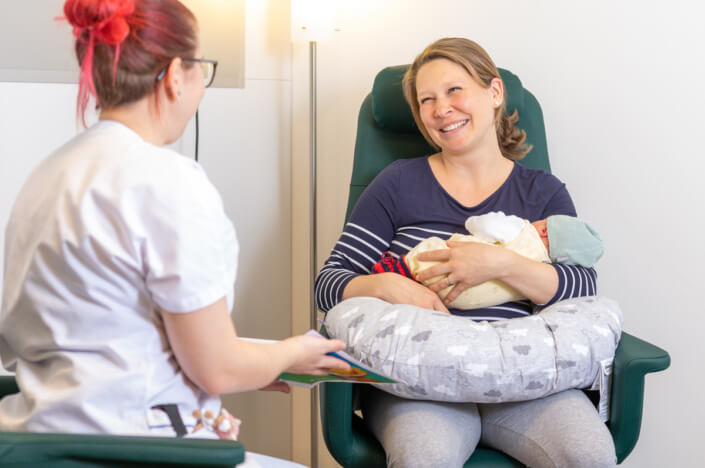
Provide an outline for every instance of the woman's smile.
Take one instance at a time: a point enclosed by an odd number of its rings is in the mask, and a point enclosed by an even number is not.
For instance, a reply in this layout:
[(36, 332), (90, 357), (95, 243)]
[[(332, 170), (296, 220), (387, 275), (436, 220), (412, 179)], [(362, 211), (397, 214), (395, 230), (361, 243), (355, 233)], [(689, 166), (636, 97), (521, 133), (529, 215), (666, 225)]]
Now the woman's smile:
[(463, 119), (465, 120), (456, 121), (450, 124), (440, 128), (440, 131), (445, 134), (451, 133), (465, 126), (469, 121), (469, 119)]

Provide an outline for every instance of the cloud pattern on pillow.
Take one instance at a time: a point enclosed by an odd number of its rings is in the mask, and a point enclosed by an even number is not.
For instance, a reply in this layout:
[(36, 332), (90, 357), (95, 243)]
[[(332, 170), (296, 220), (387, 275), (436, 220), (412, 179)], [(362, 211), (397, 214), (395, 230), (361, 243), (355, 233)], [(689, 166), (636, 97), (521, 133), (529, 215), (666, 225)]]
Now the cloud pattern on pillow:
[(330, 336), (341, 339), (347, 343), (346, 351), (367, 365), (395, 379), (401, 383), (375, 385), (380, 389), (405, 398), (443, 401), (487, 403), (530, 400), (571, 388), (589, 388), (600, 378), (601, 365), (612, 361), (621, 335), (622, 315), (617, 302), (603, 297), (582, 297), (559, 302), (532, 316), (492, 322), (476, 322), (469, 319), (402, 304), (393, 305), (375, 298), (359, 297), (341, 302), (326, 314), (325, 326)]

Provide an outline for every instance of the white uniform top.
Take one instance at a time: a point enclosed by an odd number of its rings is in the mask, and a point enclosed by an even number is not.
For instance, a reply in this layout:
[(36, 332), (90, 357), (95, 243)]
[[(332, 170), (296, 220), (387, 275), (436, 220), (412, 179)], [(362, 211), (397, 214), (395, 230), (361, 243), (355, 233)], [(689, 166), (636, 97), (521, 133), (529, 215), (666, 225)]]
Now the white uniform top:
[(156, 404), (176, 403), (188, 429), (194, 423), (193, 410), (203, 408), (219, 411), (221, 401), (200, 391), (182, 372), (168, 343), (157, 306), (179, 314), (205, 307), (226, 296), (231, 309), (239, 246), (233, 226), (224, 212), (221, 198), (198, 164), (172, 151), (144, 142), (136, 133), (117, 122), (103, 121), (74, 138), (42, 162), (30, 175), (14, 204), (6, 232), (4, 286), (0, 324), (0, 354), (4, 366), (15, 373), (21, 392), (0, 401), (0, 429), (16, 431), (134, 434), (146, 434), (169, 424), (163, 412), (149, 409)]

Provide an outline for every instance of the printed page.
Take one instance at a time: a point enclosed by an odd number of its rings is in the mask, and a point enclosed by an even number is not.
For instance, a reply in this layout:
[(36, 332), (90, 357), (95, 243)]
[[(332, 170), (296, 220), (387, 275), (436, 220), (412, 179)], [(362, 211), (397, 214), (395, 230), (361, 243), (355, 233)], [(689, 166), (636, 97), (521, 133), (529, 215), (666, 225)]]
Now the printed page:
[[(279, 378), (281, 380), (292, 385), (309, 388), (323, 382), (340, 382), (363, 383), (396, 383), (397, 381), (386, 376), (366, 366), (362, 363), (343, 351), (332, 353), (329, 354), (347, 362), (351, 367), (349, 371), (344, 371), (337, 369), (330, 369), (327, 375), (323, 375), (319, 376), (307, 374), (302, 374), (282, 373)], [(263, 343), (272, 343), (277, 340), (271, 340), (241, 337), (241, 339), (252, 342)], [(314, 330), (309, 330), (305, 335), (324, 338), (321, 334)]]

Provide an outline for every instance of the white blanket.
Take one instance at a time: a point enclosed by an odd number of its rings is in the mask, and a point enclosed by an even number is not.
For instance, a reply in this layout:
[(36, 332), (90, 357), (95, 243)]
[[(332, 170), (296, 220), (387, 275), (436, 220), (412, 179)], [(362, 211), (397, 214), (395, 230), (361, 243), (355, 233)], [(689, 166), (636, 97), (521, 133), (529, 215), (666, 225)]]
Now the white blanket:
[[(448, 304), (450, 308), (466, 310), (492, 306), (526, 298), (503, 282), (492, 280), (464, 290), (455, 300)], [(490, 242), (477, 236), (469, 235), (454, 234), (449, 240), (481, 243), (510, 249), (530, 259), (541, 262), (551, 262), (548, 253), (535, 228), (527, 221), (523, 221), (524, 225), (517, 236), (507, 242)], [(419, 242), (406, 256), (406, 261), (409, 269), (414, 277), (423, 270), (437, 264), (437, 262), (422, 262), (418, 260), (417, 255), (422, 252), (448, 248), (445, 241), (437, 237), (432, 237)], [(438, 294), (443, 300), (453, 286), (441, 290)], [(441, 279), (440, 277), (434, 277), (424, 282), (428, 285)]]

